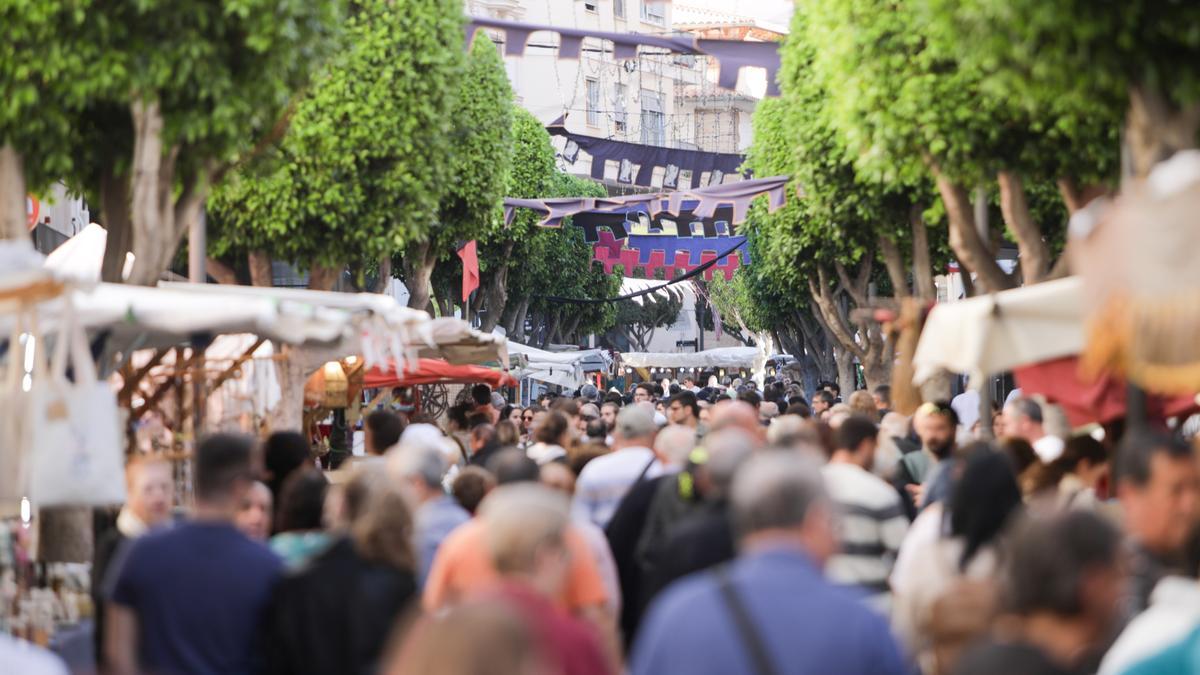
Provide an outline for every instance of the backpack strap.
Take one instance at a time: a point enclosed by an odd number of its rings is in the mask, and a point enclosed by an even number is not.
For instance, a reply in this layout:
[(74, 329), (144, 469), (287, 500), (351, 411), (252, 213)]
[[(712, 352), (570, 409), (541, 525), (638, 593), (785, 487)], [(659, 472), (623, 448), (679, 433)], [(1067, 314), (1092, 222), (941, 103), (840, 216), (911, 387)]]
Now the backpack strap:
[(735, 587), (727, 565), (723, 566), (714, 571), (720, 593), (753, 664), (755, 672), (759, 675), (779, 675), (778, 671), (768, 652), (762, 636)]

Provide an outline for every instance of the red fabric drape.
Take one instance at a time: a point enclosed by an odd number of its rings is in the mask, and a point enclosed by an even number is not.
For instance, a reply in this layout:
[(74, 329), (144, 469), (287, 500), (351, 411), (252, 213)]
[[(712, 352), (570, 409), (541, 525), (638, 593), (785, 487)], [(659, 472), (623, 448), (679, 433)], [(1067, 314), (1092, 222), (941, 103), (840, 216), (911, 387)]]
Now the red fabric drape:
[[(1018, 385), (1024, 394), (1041, 394), (1048, 400), (1062, 407), (1073, 427), (1095, 422), (1107, 422), (1119, 419), (1126, 413), (1127, 382), (1123, 379), (1108, 374), (1089, 383), (1078, 375), (1078, 356), (1072, 356), (1046, 361), (1013, 371)], [(1190, 414), (1198, 409), (1194, 396), (1165, 396), (1150, 394), (1147, 398), (1147, 414), (1153, 420)]]
[(419, 359), (416, 364), (411, 364), (406, 373), (397, 373), (394, 362), (387, 369), (373, 368), (364, 374), (363, 388), (371, 388), (406, 386), (439, 383), (485, 383), (494, 388), (517, 385), (516, 380), (509, 375), (498, 370), (476, 365), (453, 365), (438, 359)]

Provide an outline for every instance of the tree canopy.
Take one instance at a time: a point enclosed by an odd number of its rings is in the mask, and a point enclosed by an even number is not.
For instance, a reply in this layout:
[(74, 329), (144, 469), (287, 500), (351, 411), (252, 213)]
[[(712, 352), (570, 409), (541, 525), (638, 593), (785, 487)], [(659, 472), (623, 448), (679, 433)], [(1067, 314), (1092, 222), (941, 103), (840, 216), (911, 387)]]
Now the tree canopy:
[(391, 255), (411, 241), (422, 238), (438, 212), (452, 160), (451, 128), (454, 82), (462, 76), (462, 55), (455, 45), (463, 35), (457, 5), (443, 0), (364, 0), (356, 4), (341, 52), (297, 105), (286, 135), (268, 157), (239, 171), (224, 184), (211, 205), (223, 235), (214, 253), (221, 254), (223, 249), (264, 250), (273, 257), (295, 263), (341, 269), (344, 264)]

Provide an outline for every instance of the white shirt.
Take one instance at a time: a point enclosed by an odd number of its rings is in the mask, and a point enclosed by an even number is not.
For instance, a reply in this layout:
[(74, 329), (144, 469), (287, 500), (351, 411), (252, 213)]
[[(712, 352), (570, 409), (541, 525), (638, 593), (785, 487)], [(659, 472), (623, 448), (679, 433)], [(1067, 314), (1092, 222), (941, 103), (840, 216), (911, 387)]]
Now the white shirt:
[(1061, 456), (1065, 446), (1065, 442), (1061, 438), (1051, 435), (1046, 435), (1031, 444), (1042, 462), (1049, 464)]
[(1183, 577), (1169, 576), (1160, 580), (1151, 594), (1149, 607), (1131, 621), (1107, 653), (1100, 666), (1099, 675), (1113, 675), (1124, 672), (1137, 663), (1180, 641), (1200, 623), (1200, 581)]
[(60, 658), (49, 651), (36, 646), (31, 643), (14, 639), (7, 635), (0, 634), (0, 663), (6, 673), (20, 673), (24, 675), (67, 675), (68, 671)]
[(627, 492), (641, 477), (646, 480), (663, 474), (663, 467), (652, 450), (645, 447), (627, 447), (596, 458), (587, 463), (578, 477), (573, 505), (573, 516), (591, 521), (601, 528), (606, 526)]
[(528, 447), (526, 453), (528, 457), (534, 461), (540, 466), (552, 461), (566, 456), (566, 450), (558, 445), (538, 442)]

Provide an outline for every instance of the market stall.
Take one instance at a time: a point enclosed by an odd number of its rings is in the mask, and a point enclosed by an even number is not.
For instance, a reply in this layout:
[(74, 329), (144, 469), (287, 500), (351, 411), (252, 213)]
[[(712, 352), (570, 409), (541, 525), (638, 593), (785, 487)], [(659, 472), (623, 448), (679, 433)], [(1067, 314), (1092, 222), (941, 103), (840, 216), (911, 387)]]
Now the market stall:
[(520, 380), (533, 380), (568, 388), (576, 388), (588, 381), (587, 373), (602, 373), (606, 375), (610, 373), (612, 361), (607, 351), (599, 349), (553, 352), (522, 344), (512, 342), (508, 344), (510, 354), (514, 357), (513, 376)]
[[(1121, 418), (1126, 412), (1127, 381), (1112, 371), (1088, 372), (1081, 367), (1079, 356), (1086, 346), (1085, 286), (1079, 277), (1070, 277), (935, 306), (926, 320), (914, 357), (914, 383), (920, 385), (944, 370), (968, 376), (971, 388), (982, 389), (989, 376), (1011, 371), (1023, 393), (1040, 395), (1063, 408), (1072, 427), (1094, 422), (1106, 422)], [(1194, 394), (1150, 395), (1146, 402), (1149, 416), (1161, 418), (1188, 414), (1197, 408)]]

